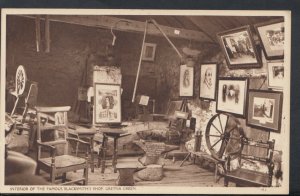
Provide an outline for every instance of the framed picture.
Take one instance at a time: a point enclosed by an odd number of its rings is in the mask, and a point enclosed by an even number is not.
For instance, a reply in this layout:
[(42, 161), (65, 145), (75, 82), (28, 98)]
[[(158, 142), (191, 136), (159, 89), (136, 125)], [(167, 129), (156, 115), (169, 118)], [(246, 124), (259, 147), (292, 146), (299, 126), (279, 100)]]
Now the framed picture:
[(107, 84), (95, 83), (94, 106), (94, 122), (95, 124), (108, 123), (108, 124), (121, 123), (121, 102), (120, 87), (119, 85)]
[(214, 100), (215, 100), (216, 96), (217, 79), (218, 71), (217, 64), (215, 63), (208, 63), (206, 64), (202, 64), (200, 68), (200, 92), (199, 97), (203, 99)]
[(283, 62), (269, 62), (268, 65), (268, 87), (274, 89), (283, 89), (284, 81), (284, 66)]
[(246, 122), (246, 125), (273, 131), (279, 133), (281, 128), (282, 103), (283, 96), (282, 92), (269, 91), (261, 90), (249, 90), (248, 106), (248, 110)]
[(248, 84), (248, 79), (246, 78), (219, 78), (218, 85), (217, 109), (217, 112), (223, 112), (230, 113), (239, 117), (245, 118), (245, 111), (247, 98)]
[(142, 60), (149, 61), (154, 61), (156, 49), (156, 44), (152, 43), (144, 43), (143, 53), (142, 56)]
[(251, 31), (249, 26), (245, 26), (243, 27), (234, 29), (223, 32), (217, 34), (218, 36), (221, 47), (225, 55), (228, 66), (230, 69), (249, 68), (258, 68), (262, 66), (261, 61), (258, 55), (255, 44), (252, 37)]
[(193, 96), (194, 78), (194, 67), (189, 67), (186, 65), (181, 65), (180, 68), (180, 74), (179, 95), (182, 97), (191, 97)]
[(258, 35), (258, 36), (262, 44), (264, 53), (266, 58), (266, 59), (270, 60), (279, 59), (283, 59), (284, 57), (284, 22), (283, 18), (278, 20), (274, 20), (267, 22), (254, 25)]

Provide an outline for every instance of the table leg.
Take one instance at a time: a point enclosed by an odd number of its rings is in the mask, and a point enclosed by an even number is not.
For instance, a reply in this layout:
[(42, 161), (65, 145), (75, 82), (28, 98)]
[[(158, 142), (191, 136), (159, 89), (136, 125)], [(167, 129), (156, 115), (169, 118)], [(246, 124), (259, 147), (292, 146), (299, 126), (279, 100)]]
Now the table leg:
[(117, 171), (116, 169), (117, 161), (117, 151), (118, 153), (117, 148), (118, 138), (116, 137), (114, 137), (114, 142), (113, 157), (112, 164), (114, 169), (114, 173), (118, 172)]
[(90, 144), (91, 158), (91, 172), (94, 172), (94, 137), (91, 137), (90, 140)]
[(105, 169), (106, 155), (107, 139), (108, 139), (106, 135), (104, 133), (103, 135), (103, 141), (102, 145), (101, 152), (99, 152), (98, 160), (98, 164), (100, 164), (101, 161), (101, 173), (104, 173)]

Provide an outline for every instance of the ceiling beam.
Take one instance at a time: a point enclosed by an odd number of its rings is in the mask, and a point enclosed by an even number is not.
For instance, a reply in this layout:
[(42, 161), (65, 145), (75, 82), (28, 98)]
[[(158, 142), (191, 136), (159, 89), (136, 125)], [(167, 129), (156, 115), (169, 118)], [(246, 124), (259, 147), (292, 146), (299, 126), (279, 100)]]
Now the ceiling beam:
[[(132, 20), (122, 19), (110, 16), (88, 15), (49, 15), (49, 21), (61, 22), (65, 23), (74, 24), (92, 27), (97, 27), (101, 28), (110, 29), (113, 27), (113, 30), (116, 30), (128, 32), (136, 32), (143, 33), (145, 26), (145, 22), (143, 22)], [(182, 28), (177, 28), (161, 25), (160, 26), (163, 31), (164, 31), (167, 36), (174, 38), (178, 38), (192, 40), (202, 42), (207, 42), (212, 43), (212, 40), (204, 33), (200, 31), (189, 30)], [(148, 23), (147, 33), (153, 35), (159, 36), (163, 36), (161, 32), (151, 23)], [(36, 16), (30, 15), (32, 16), (24, 15), (18, 15), (32, 18)]]

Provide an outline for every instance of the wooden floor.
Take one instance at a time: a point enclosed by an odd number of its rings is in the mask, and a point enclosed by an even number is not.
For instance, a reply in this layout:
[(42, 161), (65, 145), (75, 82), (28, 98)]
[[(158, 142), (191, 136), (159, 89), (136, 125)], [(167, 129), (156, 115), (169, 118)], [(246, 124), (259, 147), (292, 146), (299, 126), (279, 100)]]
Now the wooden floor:
[[(176, 161), (175, 163), (169, 159), (165, 159), (161, 160), (165, 163), (164, 170), (164, 178), (159, 181), (144, 181), (135, 176), (135, 186), (171, 186), (206, 187), (223, 187), (223, 179), (221, 178), (218, 183), (215, 183), (214, 172), (202, 168), (197, 165), (187, 162), (181, 167), (179, 166), (182, 161)], [(99, 168), (95, 168), (94, 174), (89, 170), (89, 180), (88, 185), (93, 186), (116, 186), (116, 182), (118, 177), (118, 173), (113, 173), (113, 169), (111, 166), (111, 162), (107, 160), (107, 166), (104, 173), (101, 173)], [(118, 159), (118, 163), (123, 163), (127, 162), (137, 163), (137, 157), (126, 157)], [(76, 172), (69, 172), (67, 178), (71, 179), (77, 177), (83, 173), (78, 171)]]

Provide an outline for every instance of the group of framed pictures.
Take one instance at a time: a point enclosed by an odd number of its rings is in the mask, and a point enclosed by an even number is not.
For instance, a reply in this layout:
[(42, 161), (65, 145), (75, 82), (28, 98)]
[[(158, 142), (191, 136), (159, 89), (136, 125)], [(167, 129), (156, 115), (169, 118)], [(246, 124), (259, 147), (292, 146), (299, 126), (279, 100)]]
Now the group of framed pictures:
[[(257, 49), (252, 35), (250, 25), (218, 33), (218, 38), (222, 49), (225, 55), (229, 68), (233, 69), (248, 68), (261, 68), (262, 64), (259, 51)], [(283, 18), (254, 25), (256, 31), (260, 41), (264, 53), (267, 60), (275, 60), (284, 58), (284, 23)]]
[[(282, 92), (267, 90), (249, 90), (249, 78), (223, 77), (218, 77), (218, 67), (216, 63), (207, 63), (200, 66), (200, 83), (199, 85), (200, 91), (199, 95), (200, 99), (209, 100), (216, 100), (217, 106), (217, 112), (223, 112), (230, 113), (242, 118), (246, 118), (247, 125), (261, 128), (278, 132), (280, 132), (280, 127), (282, 108), (282, 99), (283, 95)], [(194, 71), (194, 67), (188, 67), (185, 65), (180, 66), (180, 96), (183, 97), (193, 96)], [(277, 62), (270, 65), (268, 70), (272, 73), (269, 79), (270, 84), (277, 85), (282, 84), (279, 82), (278, 73), (281, 69), (282, 63)]]

